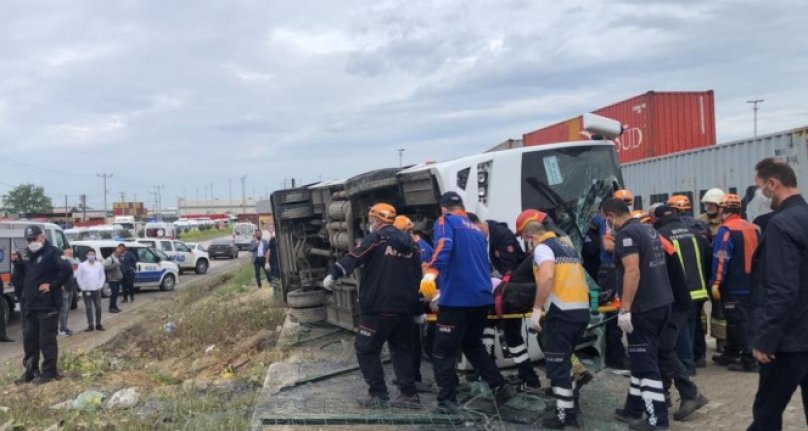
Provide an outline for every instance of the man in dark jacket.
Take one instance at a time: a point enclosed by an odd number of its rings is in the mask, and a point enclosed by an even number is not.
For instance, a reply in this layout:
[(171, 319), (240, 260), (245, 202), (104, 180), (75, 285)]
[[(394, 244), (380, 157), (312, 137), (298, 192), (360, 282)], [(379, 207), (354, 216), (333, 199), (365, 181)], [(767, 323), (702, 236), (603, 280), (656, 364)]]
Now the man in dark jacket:
[[(359, 291), (360, 319), (355, 348), (360, 370), (369, 387), (369, 398), (357, 400), (364, 408), (384, 408), (388, 406), (403, 408), (420, 408), (420, 402), (416, 390), (413, 366), (413, 334), (415, 330), (415, 317), (423, 314), (419, 307), (418, 288), (421, 275), (420, 250), (408, 234), (395, 228), (393, 223), (396, 216), (395, 208), (388, 204), (380, 203), (371, 207), (368, 216), (370, 223), (370, 232), (357, 247), (340, 259), (330, 270), (322, 285), (328, 290), (333, 288), (338, 278), (350, 275), (357, 267), (362, 266), (362, 277)], [(389, 347), (400, 396), (391, 403), (380, 358), (380, 354), (385, 341)]]
[(787, 164), (770, 159), (765, 159), (756, 165), (756, 183), (766, 197), (772, 197), (772, 208), (777, 211), (766, 227), (765, 234), (754, 257), (753, 266), (753, 295), (751, 303), (751, 346), (754, 357), (760, 363), (759, 386), (753, 409), (753, 422), (749, 430), (774, 431), (782, 429), (782, 414), (797, 387), (801, 386), (806, 417), (808, 421), (808, 257), (808, 205), (799, 192), (795, 173)]
[[(58, 328), (58, 315), (62, 305), (62, 287), (72, 274), (72, 269), (69, 263), (61, 258), (61, 252), (47, 241), (41, 229), (34, 224), (25, 228), (24, 235), (28, 243), (27, 249), (22, 252), (16, 252), (12, 257), (14, 268), (12, 279), (17, 297), (23, 299), (25, 314), (25, 327), (23, 336), (25, 373), (16, 383), (28, 383), (43, 384), (58, 378), (57, 366), (58, 352), (57, 338)], [(43, 359), (40, 374), (40, 353)]]
[(125, 244), (121, 243), (117, 247), (123, 250), (121, 261), (121, 269), (123, 277), (121, 281), (121, 284), (124, 296), (122, 302), (134, 301), (134, 284), (137, 267), (138, 258), (134, 250), (126, 248)]

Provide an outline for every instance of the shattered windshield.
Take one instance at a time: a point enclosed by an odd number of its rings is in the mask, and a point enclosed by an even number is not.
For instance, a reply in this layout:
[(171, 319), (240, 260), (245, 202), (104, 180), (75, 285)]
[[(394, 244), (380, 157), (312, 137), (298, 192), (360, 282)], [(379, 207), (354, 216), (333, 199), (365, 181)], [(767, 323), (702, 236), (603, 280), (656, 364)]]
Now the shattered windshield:
[(577, 249), (581, 247), (582, 234), (587, 231), (589, 222), (597, 212), (601, 201), (611, 196), (615, 187), (623, 183), (615, 153), (612, 146), (579, 146), (568, 148), (523, 153), (522, 162), (522, 208), (535, 208), (550, 214), (557, 227), (570, 236)]

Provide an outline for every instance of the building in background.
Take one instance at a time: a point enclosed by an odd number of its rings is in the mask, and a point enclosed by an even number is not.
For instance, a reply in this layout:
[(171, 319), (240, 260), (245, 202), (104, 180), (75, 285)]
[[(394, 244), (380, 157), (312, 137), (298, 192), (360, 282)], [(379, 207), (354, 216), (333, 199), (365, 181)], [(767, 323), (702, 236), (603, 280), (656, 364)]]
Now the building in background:
[(506, 150), (523, 147), (523, 139), (508, 139), (503, 142), (488, 150), (487, 152), (490, 152)]
[[(716, 142), (714, 95), (713, 90), (696, 92), (657, 92), (653, 91), (592, 111), (592, 113), (620, 121), (624, 129), (622, 136), (615, 140), (619, 160), (622, 164), (692, 149), (713, 146)], [(524, 146), (529, 146), (590, 139), (589, 135), (582, 127), (582, 115), (524, 134), (523, 139)]]
[(133, 216), (139, 219), (146, 217), (148, 213), (143, 202), (113, 202), (113, 216)]
[(178, 198), (176, 212), (179, 217), (184, 217), (188, 214), (218, 214), (222, 213), (235, 214), (256, 214), (256, 206), (257, 200), (253, 198), (247, 198), (243, 206), (241, 199), (230, 201), (226, 199), (202, 200), (189, 200)]

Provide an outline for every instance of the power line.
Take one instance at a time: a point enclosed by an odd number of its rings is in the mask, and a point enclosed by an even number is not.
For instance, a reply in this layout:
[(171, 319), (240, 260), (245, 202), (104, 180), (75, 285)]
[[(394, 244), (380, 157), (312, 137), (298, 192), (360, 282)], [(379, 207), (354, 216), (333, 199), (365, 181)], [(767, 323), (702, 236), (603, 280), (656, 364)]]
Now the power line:
[(762, 99), (755, 99), (753, 100), (748, 100), (747, 103), (753, 105), (754, 120), (754, 137), (758, 137), (758, 104), (762, 103), (766, 100)]
[(101, 174), (97, 174), (97, 177), (103, 178), (104, 196), (104, 206), (103, 210), (106, 217), (107, 205), (107, 195), (108, 191), (107, 186), (107, 179), (112, 177), (114, 175), (110, 174), (105, 173)]

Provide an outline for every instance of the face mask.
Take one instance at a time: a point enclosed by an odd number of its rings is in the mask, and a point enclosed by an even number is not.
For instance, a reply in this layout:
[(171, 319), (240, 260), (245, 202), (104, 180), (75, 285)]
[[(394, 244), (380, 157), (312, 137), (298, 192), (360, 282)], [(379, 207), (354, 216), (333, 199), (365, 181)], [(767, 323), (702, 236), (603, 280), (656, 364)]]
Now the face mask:
[(612, 219), (606, 218), (606, 223), (608, 231), (613, 232), (615, 229), (614, 222)]
[(87, 257), (88, 261), (92, 262), (96, 261), (96, 256), (94, 255), (88, 255)]
[(772, 203), (772, 199), (771, 196), (766, 196), (765, 190), (765, 186), (764, 189), (756, 189), (755, 195), (755, 199), (759, 200), (760, 203), (761, 201), (761, 205), (765, 205), (767, 208), (771, 208)]
[(376, 232), (376, 225), (374, 224), (369, 224), (367, 227), (367, 231), (370, 233), (372, 233)]
[(34, 253), (42, 249), (43, 245), (42, 243), (38, 242), (32, 242), (28, 244), (28, 246), (29, 250)]

